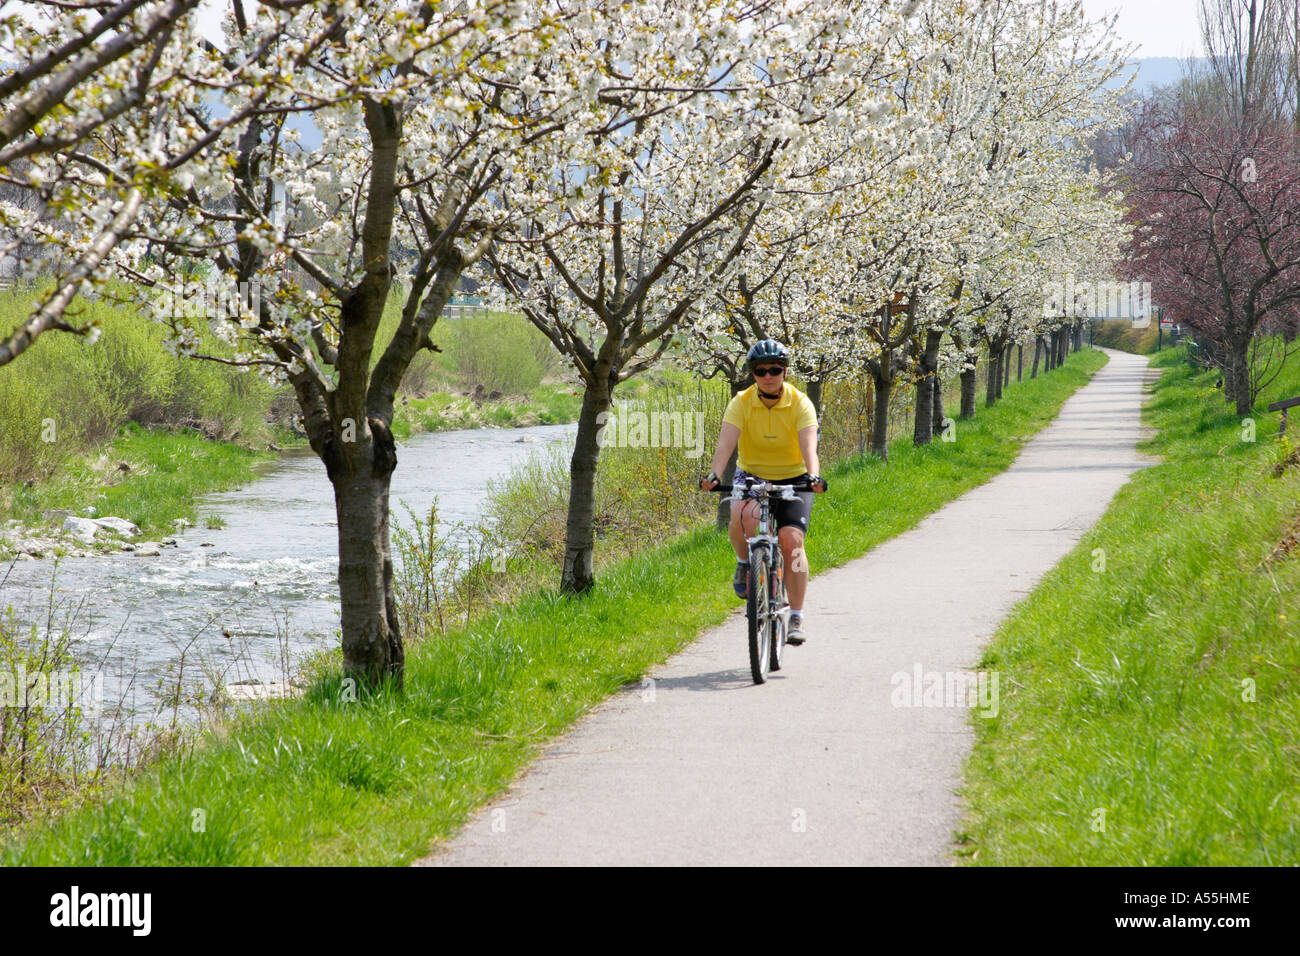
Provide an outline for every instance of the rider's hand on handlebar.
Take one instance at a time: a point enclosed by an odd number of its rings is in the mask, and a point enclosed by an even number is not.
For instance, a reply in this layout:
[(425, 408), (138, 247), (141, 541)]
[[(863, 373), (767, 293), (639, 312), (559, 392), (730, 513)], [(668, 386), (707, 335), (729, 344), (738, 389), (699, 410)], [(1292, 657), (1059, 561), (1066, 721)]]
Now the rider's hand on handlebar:
[(818, 494), (826, 492), (828, 486), (826, 480), (817, 475), (810, 476), (810, 487), (813, 492)]
[(711, 472), (700, 481), (700, 486), (701, 490), (710, 491), (717, 487), (721, 483), (718, 476), (715, 472)]

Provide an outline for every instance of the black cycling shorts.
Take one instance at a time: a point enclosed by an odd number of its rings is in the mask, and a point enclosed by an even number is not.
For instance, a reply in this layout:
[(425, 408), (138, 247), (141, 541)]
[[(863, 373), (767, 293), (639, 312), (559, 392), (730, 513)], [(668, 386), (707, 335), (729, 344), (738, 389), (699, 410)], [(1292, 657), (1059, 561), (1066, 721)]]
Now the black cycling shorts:
[[(797, 527), (806, 534), (809, 528), (814, 494), (810, 491), (796, 491), (796, 498), (792, 500), (783, 500), (778, 498), (773, 500), (773, 511), (778, 529), (788, 526)], [(737, 468), (734, 473), (733, 482), (740, 481), (748, 482), (756, 480), (768, 481), (774, 484), (783, 484), (808, 485), (810, 475), (806, 473), (794, 478), (786, 479), (766, 479), (752, 475)]]

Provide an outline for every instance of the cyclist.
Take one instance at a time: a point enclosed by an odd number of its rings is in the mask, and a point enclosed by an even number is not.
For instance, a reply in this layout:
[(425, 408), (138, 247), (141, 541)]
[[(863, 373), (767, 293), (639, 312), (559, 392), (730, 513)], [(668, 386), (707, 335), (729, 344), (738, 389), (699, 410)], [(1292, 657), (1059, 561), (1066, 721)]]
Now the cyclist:
[[(747, 365), (755, 384), (733, 397), (726, 409), (710, 472), (700, 483), (703, 491), (715, 488), (733, 450), (739, 446), (735, 481), (761, 480), (785, 483), (807, 483), (813, 492), (824, 493), (827, 484), (819, 474), (816, 409), (809, 398), (786, 381), (791, 351), (775, 340), (766, 339), (755, 344), (747, 353)], [(772, 503), (784, 560), (786, 589), (791, 609), (787, 641), (795, 645), (804, 643), (805, 612), (803, 607), (809, 570), (803, 548), (813, 500), (812, 493), (799, 492), (795, 501), (777, 500)], [(728, 534), (738, 559), (732, 587), (741, 598), (747, 597), (748, 565), (748, 538), (754, 534), (760, 512), (757, 501), (733, 502)]]

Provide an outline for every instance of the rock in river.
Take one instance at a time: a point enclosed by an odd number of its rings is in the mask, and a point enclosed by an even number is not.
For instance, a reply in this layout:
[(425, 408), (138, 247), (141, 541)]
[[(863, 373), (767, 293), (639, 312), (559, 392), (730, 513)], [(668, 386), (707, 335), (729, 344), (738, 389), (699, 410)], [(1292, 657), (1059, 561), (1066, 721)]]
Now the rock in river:
[(92, 542), (100, 527), (96, 521), (86, 518), (71, 516), (64, 520), (61, 530), (66, 534), (72, 535), (87, 543)]
[(118, 517), (106, 517), (94, 519), (94, 522), (100, 526), (117, 533), (125, 537), (132, 537), (140, 533), (140, 528), (128, 520)]

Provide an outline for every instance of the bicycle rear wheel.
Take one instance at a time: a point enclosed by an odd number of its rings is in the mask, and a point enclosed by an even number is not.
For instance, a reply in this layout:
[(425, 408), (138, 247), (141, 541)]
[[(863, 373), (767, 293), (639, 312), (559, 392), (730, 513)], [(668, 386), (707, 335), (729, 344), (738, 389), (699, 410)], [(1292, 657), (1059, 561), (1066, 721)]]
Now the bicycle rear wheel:
[(751, 673), (755, 684), (765, 683), (769, 672), (771, 655), (770, 574), (770, 557), (766, 547), (757, 546), (751, 551), (747, 601), (748, 639)]

